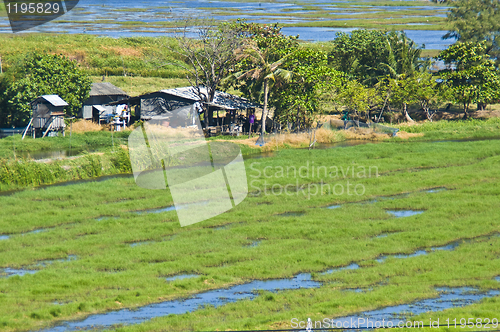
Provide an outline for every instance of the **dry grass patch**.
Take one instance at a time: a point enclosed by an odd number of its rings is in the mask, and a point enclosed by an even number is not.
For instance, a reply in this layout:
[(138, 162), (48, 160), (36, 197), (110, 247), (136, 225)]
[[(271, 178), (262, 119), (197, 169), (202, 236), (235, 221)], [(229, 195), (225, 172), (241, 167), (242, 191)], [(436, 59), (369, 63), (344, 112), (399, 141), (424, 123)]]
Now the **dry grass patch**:
[[(296, 134), (292, 133), (280, 134), (269, 136), (265, 139), (266, 143), (262, 148), (262, 151), (271, 151), (281, 147), (292, 147), (296, 148), (301, 147), (307, 147), (315, 139), (317, 143), (331, 143), (336, 141), (337, 139), (335, 132), (327, 129), (321, 128), (315, 131), (315, 136), (308, 133), (300, 133)], [(237, 143), (255, 147), (259, 134), (249, 139), (241, 140), (236, 141)]]
[(78, 120), (72, 124), (72, 131), (76, 133), (82, 133), (92, 131), (100, 131), (105, 129), (106, 128), (89, 120)]
[(128, 47), (110, 46), (101, 46), (104, 50), (113, 52), (117, 55), (123, 56), (140, 57), (142, 56), (142, 52), (140, 50)]

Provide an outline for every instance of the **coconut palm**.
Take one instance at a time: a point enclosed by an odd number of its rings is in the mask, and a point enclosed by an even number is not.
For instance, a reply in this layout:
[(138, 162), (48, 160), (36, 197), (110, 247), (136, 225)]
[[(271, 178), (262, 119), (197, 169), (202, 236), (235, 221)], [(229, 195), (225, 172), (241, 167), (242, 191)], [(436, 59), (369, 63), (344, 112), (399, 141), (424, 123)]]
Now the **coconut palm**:
[(270, 86), (272, 83), (281, 82), (289, 82), (294, 74), (290, 71), (280, 68), (290, 54), (287, 55), (276, 61), (272, 62), (269, 61), (271, 55), (269, 50), (262, 50), (253, 43), (250, 43), (243, 48), (237, 51), (238, 55), (237, 59), (241, 61), (246, 59), (253, 68), (248, 70), (241, 71), (235, 74), (235, 76), (238, 80), (249, 79), (263, 84), (263, 108), (261, 130), (261, 135), (265, 134), (265, 122), (268, 105), (268, 98)]

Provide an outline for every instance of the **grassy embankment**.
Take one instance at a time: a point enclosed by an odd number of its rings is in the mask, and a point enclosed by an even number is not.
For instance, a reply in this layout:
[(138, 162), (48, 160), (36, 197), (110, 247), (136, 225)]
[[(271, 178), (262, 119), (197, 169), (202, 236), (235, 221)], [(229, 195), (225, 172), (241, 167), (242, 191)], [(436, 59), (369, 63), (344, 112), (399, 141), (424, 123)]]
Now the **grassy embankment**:
[[(46, 138), (34, 140), (28, 137), (24, 140), (18, 135), (0, 140), (0, 191), (16, 189), (73, 180), (85, 179), (100, 176), (131, 172), (127, 150), (127, 139), (130, 131), (113, 133), (106, 131), (99, 132), (73, 133), (71, 143), (69, 137)], [(499, 118), (492, 118), (488, 120), (446, 121), (418, 124), (410, 126), (403, 124), (398, 126), (404, 132), (423, 134), (421, 136), (404, 139), (397, 137), (392, 138), (386, 137), (388, 141), (402, 142), (407, 140), (414, 141), (444, 140), (486, 138), (495, 138), (499, 136), (500, 122)], [(310, 137), (307, 133), (299, 135), (270, 135), (264, 148), (258, 147), (248, 140), (248, 136), (244, 135), (239, 137), (222, 136), (209, 138), (211, 140), (230, 140), (240, 145), (243, 155), (247, 156), (264, 151), (306, 147), (310, 144)], [(46, 162), (36, 162), (30, 159), (30, 155), (46, 151), (70, 151), (70, 145), (73, 151), (79, 151), (81, 156)], [(315, 136), (319, 143), (332, 143), (344, 141), (350, 136), (342, 131), (330, 132), (325, 130)], [(357, 139), (363, 139), (362, 135)], [(366, 139), (374, 139), (367, 136)]]
[[(290, 328), (290, 319), (294, 317), (317, 320), (436, 296), (435, 286), (469, 286), (500, 289), (500, 284), (492, 279), (500, 270), (500, 237), (482, 238), (464, 243), (452, 251), (434, 251), (427, 255), (402, 259), (390, 258), (381, 264), (374, 259), (382, 254), (413, 252), (418, 249), (440, 246), (459, 239), (469, 239), (500, 231), (498, 220), (500, 141), (432, 143), (420, 142), (374, 144), (331, 150), (282, 150), (274, 157), (246, 161), (250, 193), (242, 203), (230, 211), (206, 221), (181, 229), (174, 212), (139, 214), (133, 211), (169, 206), (172, 202), (169, 192), (140, 189), (130, 178), (26, 191), (2, 198), (0, 232), (11, 237), (0, 242), (0, 267), (31, 267), (42, 271), (21, 277), (0, 278), (0, 325), (5, 332), (34, 330), (61, 320), (82, 318), (89, 314), (139, 306), (257, 279), (290, 277), (300, 272), (312, 272), (314, 279), (326, 282), (320, 289), (262, 293), (253, 301), (246, 300), (216, 308), (206, 307), (189, 314), (168, 316), (135, 326), (121, 327), (119, 331), (163, 331)], [(432, 318), (496, 317), (500, 309), (499, 298), (495, 297), (474, 305), (432, 314)], [(325, 188), (316, 193), (314, 185), (322, 181), (332, 186), (362, 185), (365, 189), (364, 195), (334, 194)], [(309, 162), (309, 172), (304, 177), (275, 173), (281, 167), (294, 166), (298, 169)], [(425, 210), (421, 215), (399, 219), (389, 216), (385, 211), (397, 209)], [(269, 194), (270, 186), (297, 185), (306, 190), (278, 195)], [(344, 266), (356, 261), (362, 268), (329, 275), (317, 274), (333, 267)], [(77, 260), (50, 264), (44, 267), (32, 266), (40, 261), (60, 259), (76, 254)], [(374, 204), (345, 204), (402, 193), (409, 194), (390, 200), (379, 199)], [(184, 273), (201, 275), (197, 278), (166, 282), (165, 277)], [(359, 171), (377, 166), (379, 176), (364, 177)], [(329, 173), (310, 171), (314, 161), (314, 167), (327, 166)], [(426, 193), (422, 190), (445, 186), (447, 191)], [(44, 232), (22, 235), (26, 231), (43, 228)], [(332, 204), (343, 204), (340, 208), (332, 210), (323, 208)], [(356, 173), (340, 173), (348, 167), (356, 167)], [(132, 242), (150, 241), (137, 247), (129, 247)], [(298, 212), (304, 215), (279, 216), (286, 212)], [(270, 179), (262, 173), (266, 166), (271, 174)], [(387, 238), (376, 238), (380, 233), (390, 233)], [(348, 290), (354, 288), (364, 289), (360, 294)], [(253, 241), (261, 241), (256, 247), (248, 247)], [(338, 166), (339, 174), (335, 173), (331, 166)], [(263, 182), (268, 181), (266, 195)], [(421, 315), (427, 322), (430, 315)]]
[(119, 39), (86, 35), (39, 34), (17, 35), (5, 35), (0, 35), (0, 53), (2, 57), (3, 68), (5, 72), (21, 57), (30, 52), (42, 52), (62, 54), (77, 61), (87, 74), (92, 76), (93, 82), (101, 82), (104, 75), (106, 80), (120, 87), (130, 95), (136, 95), (173, 87), (185, 86), (187, 83), (184, 70), (174, 64), (182, 61), (182, 57), (171, 50), (176, 48), (174, 38), (158, 37), (121, 38)]

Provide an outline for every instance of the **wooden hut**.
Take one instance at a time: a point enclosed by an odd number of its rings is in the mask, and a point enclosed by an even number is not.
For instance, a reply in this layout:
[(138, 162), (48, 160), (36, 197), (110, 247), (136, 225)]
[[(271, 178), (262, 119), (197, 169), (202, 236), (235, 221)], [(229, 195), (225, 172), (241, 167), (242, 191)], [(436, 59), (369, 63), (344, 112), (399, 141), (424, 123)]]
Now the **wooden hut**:
[(107, 114), (112, 114), (114, 111), (114, 107), (109, 105), (110, 103), (119, 101), (129, 97), (127, 93), (112, 84), (108, 82), (102, 82), (100, 83), (93, 83), (89, 94), (89, 98), (85, 101), (79, 113), (79, 117), (85, 119), (92, 119), (97, 122)]
[[(219, 126), (225, 126), (229, 131), (230, 123), (234, 124), (238, 122), (237, 117), (237, 111), (252, 109), (261, 106), (250, 102), (246, 99), (220, 91), (216, 91), (214, 100), (211, 104), (201, 100), (194, 87), (186, 87), (163, 90), (126, 99), (112, 104), (118, 104), (122, 103), (131, 106), (136, 106), (135, 117), (143, 121), (164, 119), (176, 124), (189, 123), (191, 121), (185, 121), (186, 115), (197, 109), (201, 109), (195, 105), (203, 105), (205, 108), (210, 107), (218, 112), (218, 110), (223, 110), (226, 115), (225, 119), (212, 119), (210, 125)], [(200, 87), (201, 92), (206, 95), (206, 88)]]
[(65, 127), (64, 117), (65, 115), (64, 111), (65, 107), (69, 106), (66, 102), (57, 95), (44, 95), (37, 98), (31, 102), (31, 107), (33, 111), (33, 116), (26, 130), (29, 130), (30, 124), (33, 129), (33, 133), (34, 137), (38, 133), (43, 133), (43, 137), (49, 133), (50, 136), (59, 131), (64, 131)]

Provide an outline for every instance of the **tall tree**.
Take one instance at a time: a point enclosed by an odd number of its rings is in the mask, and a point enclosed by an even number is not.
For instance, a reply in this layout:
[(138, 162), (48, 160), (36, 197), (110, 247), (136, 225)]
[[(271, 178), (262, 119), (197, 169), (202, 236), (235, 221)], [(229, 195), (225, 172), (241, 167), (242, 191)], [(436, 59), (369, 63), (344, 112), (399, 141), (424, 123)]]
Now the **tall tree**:
[(487, 41), (477, 43), (475, 42), (457, 42), (441, 52), (438, 58), (444, 61), (448, 65), (448, 69), (441, 71), (441, 77), (453, 91), (453, 97), (455, 101), (462, 104), (464, 109), (464, 119), (469, 116), (468, 111), (471, 103), (477, 103), (483, 107), (487, 104), (494, 103), (498, 103), (500, 98), (500, 72), (496, 67), (494, 62), (486, 52), (488, 48)]
[(284, 61), (300, 48), (296, 36), (286, 36), (281, 32), (281, 28), (277, 25), (261, 25), (254, 23), (247, 23), (243, 21), (238, 21), (229, 26), (240, 35), (245, 37), (245, 46), (238, 50), (238, 63), (234, 72), (233, 78), (238, 78), (238, 80), (227, 80), (227, 84), (231, 84), (235, 88), (241, 91), (245, 97), (264, 104), (261, 128), (261, 132), (265, 133), (265, 124), (266, 114), (268, 113), (269, 97), (275, 94), (282, 85), (281, 84), (291, 79), (293, 75), (291, 70), (284, 68)]
[(237, 79), (249, 79), (255, 81), (249, 84), (262, 83), (263, 87), (263, 111), (261, 121), (261, 135), (265, 134), (265, 121), (267, 114), (269, 90), (270, 84), (277, 81), (290, 81), (293, 73), (281, 68), (288, 55), (274, 62), (269, 62), (270, 57), (270, 50), (262, 50), (254, 43), (250, 43), (242, 51), (238, 59), (244, 59), (249, 60), (253, 68), (236, 73)]
[(486, 41), (487, 49), (488, 53), (498, 53), (499, 47), (499, 42), (498, 38), (500, 34), (500, 2), (497, 0), (457, 0), (449, 2), (453, 8), (449, 11), (447, 20), (451, 25), (451, 30), (446, 34), (444, 38), (454, 38), (459, 41), (466, 42), (477, 42)]
[(421, 67), (423, 64), (420, 58), (421, 49), (402, 32), (392, 32), (372, 30), (355, 30), (349, 35), (342, 32), (337, 34), (336, 38), (333, 42), (332, 50), (329, 55), (329, 63), (336, 69), (353, 76), (361, 83), (367, 86), (374, 86), (380, 79), (384, 79), (388, 75), (392, 77), (401, 74), (409, 75), (413, 71)]
[(288, 56), (283, 66), (283, 68), (294, 73), (292, 79), (285, 82), (277, 89), (271, 102), (275, 109), (274, 118), (282, 123), (295, 123), (297, 128), (310, 126), (313, 122), (315, 116), (320, 112), (323, 105), (322, 101), (322, 97), (327, 92), (337, 93), (343, 81), (343, 74), (329, 67), (327, 63), (327, 54), (320, 50), (314, 50), (310, 48), (300, 48)]
[(88, 98), (91, 86), (91, 80), (79, 67), (77, 63), (62, 55), (44, 54), (29, 54), (14, 66), (10, 67), (2, 80), (1, 84), (4, 88), (0, 88), (0, 91), (4, 90), (0, 109), (0, 118), (3, 125), (24, 125), (29, 121), (31, 110), (30, 102), (41, 95), (53, 94), (57, 94), (69, 104), (66, 110), (69, 115), (76, 116), (80, 109), (84, 100)]
[[(171, 49), (183, 58), (186, 64), (178, 63), (175, 64), (186, 70), (188, 80), (194, 89), (202, 103), (209, 105), (213, 102), (216, 90), (220, 87), (222, 80), (233, 70), (237, 57), (236, 52), (243, 44), (243, 37), (241, 33), (234, 29), (228, 24), (221, 24), (217, 25), (212, 21), (198, 26), (196, 33), (198, 38), (190, 38), (190, 29), (186, 26), (182, 35), (176, 37), (179, 45), (179, 49)], [(209, 106), (205, 108), (205, 127), (210, 125), (210, 120), (213, 119), (213, 108)]]

